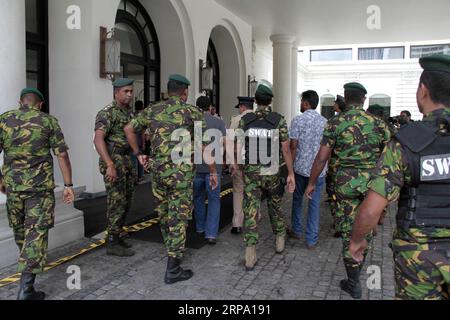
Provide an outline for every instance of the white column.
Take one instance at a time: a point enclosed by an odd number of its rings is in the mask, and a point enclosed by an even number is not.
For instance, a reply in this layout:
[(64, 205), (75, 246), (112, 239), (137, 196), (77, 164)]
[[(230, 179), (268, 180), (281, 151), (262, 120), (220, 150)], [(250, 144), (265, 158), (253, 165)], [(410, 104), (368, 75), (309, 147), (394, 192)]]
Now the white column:
[(25, 0), (0, 0), (0, 5), (3, 13), (0, 22), (0, 88), (2, 93), (0, 96), (0, 114), (12, 108), (17, 107), (20, 92), (26, 85), (26, 36), (25, 13)]
[[(297, 110), (300, 108), (299, 105), (297, 97), (298, 93), (298, 47), (296, 43), (294, 43), (294, 45), (292, 49), (292, 90), (291, 97), (292, 95), (291, 112), (291, 119), (293, 119), (297, 114)], [(290, 123), (287, 124), (290, 125)]]
[(292, 119), (292, 73), (292, 49), (295, 36), (282, 34), (280, 35), (272, 35), (270, 38), (273, 43), (273, 61), (274, 93), (275, 97), (273, 106), (275, 111), (281, 113), (286, 119), (290, 123)]

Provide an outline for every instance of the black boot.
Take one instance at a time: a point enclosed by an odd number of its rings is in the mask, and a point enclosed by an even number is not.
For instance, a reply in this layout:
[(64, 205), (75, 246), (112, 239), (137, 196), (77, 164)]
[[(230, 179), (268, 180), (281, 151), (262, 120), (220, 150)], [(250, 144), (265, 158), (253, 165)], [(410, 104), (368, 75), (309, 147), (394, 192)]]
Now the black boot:
[(174, 258), (170, 257), (169, 256), (168, 261), (167, 269), (165, 277), (165, 283), (169, 285), (177, 283), (177, 282), (186, 281), (192, 278), (194, 274), (192, 270), (185, 270), (180, 267), (181, 260)]
[(350, 294), (353, 298), (358, 300), (362, 298), (362, 290), (360, 282), (360, 275), (362, 268), (362, 263), (361, 265), (357, 265), (353, 263), (345, 263), (346, 270), (347, 272), (348, 280), (342, 280), (340, 285), (342, 290)]
[(133, 248), (133, 245), (126, 240), (126, 238), (119, 238), (119, 245), (124, 248), (129, 249)]
[(106, 244), (107, 250), (107, 255), (115, 256), (120, 257), (131, 257), (135, 255), (135, 252), (125, 247), (120, 244), (120, 239), (118, 235), (109, 235), (107, 241), (107, 246)]
[(39, 300), (44, 300), (46, 295), (42, 292), (35, 291), (34, 285), (36, 277), (36, 275), (35, 274), (27, 273), (22, 273), (20, 284), (19, 292), (18, 295), (17, 300), (23, 301), (30, 300), (38, 301)]

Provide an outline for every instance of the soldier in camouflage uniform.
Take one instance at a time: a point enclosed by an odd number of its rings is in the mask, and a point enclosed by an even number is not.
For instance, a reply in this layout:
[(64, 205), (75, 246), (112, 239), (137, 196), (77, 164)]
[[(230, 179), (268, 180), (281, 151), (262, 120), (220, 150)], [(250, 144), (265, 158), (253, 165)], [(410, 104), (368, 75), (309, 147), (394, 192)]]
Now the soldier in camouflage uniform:
[[(173, 75), (169, 77), (168, 87), (169, 99), (151, 106), (133, 120), (126, 128), (126, 134), (131, 146), (143, 166), (148, 166), (149, 157), (142, 155), (138, 148), (136, 135), (147, 129), (150, 141), (151, 155), (152, 188), (155, 199), (155, 209), (158, 214), (163, 239), (168, 252), (168, 262), (165, 280), (165, 284), (173, 284), (180, 281), (186, 281), (193, 277), (193, 271), (182, 269), (180, 265), (185, 252), (186, 230), (193, 213), (193, 186), (195, 174), (192, 158), (194, 150), (192, 146), (195, 126), (199, 124), (200, 136), (196, 136), (195, 148), (203, 148), (202, 133), (206, 128), (203, 112), (195, 106), (187, 104), (189, 81), (182, 75)], [(218, 179), (215, 163), (210, 168), (212, 189), (217, 188)], [(174, 158), (174, 154), (181, 156), (178, 160)]]
[[(448, 172), (450, 161), (448, 137), (450, 130), (450, 56), (440, 55), (420, 59), (420, 63), (424, 69), (417, 94), (419, 109), (424, 115), (423, 122), (404, 127), (386, 147), (379, 161), (377, 169), (369, 184), (369, 192), (359, 211), (358, 217), (354, 225), (350, 251), (355, 260), (361, 261), (368, 245), (364, 237), (376, 223), (387, 205), (400, 199), (397, 217), (397, 227), (395, 231), (392, 246), (394, 253), (396, 289), (396, 298), (402, 300), (449, 299), (450, 271), (450, 222), (449, 188), (450, 182)], [(421, 141), (428, 128), (432, 128), (434, 134), (439, 133), (436, 140), (442, 138), (448, 140), (443, 146), (434, 151), (448, 159), (442, 161), (444, 167), (436, 169), (435, 180), (431, 182), (439, 187), (433, 189), (425, 180), (425, 175), (421, 175), (425, 167), (420, 156), (414, 162), (409, 155), (414, 144), (405, 139), (405, 135), (413, 141)], [(441, 221), (429, 223), (425, 218), (419, 225), (415, 222), (417, 215), (424, 208), (432, 208), (433, 218)], [(410, 206), (416, 207), (415, 213), (407, 219), (403, 216), (404, 208), (410, 211)], [(420, 163), (419, 173), (414, 169), (416, 161)], [(408, 199), (416, 193), (415, 202)], [(424, 189), (429, 195), (421, 195)]]
[(132, 245), (126, 241), (121, 236), (127, 215), (131, 207), (134, 192), (137, 181), (137, 171), (132, 161), (132, 152), (125, 135), (124, 128), (131, 120), (133, 116), (133, 111), (130, 105), (133, 95), (133, 80), (129, 79), (118, 79), (113, 83), (115, 100), (97, 114), (95, 126), (95, 146), (100, 156), (99, 165), (100, 171), (103, 176), (107, 193), (107, 254), (120, 257), (132, 257), (135, 253), (131, 249)]
[[(384, 121), (365, 112), (363, 108), (367, 91), (360, 83), (350, 83), (345, 85), (345, 95), (347, 106), (346, 111), (329, 121), (324, 133), (322, 145), (312, 170), (311, 180), (306, 193), (309, 198), (313, 194), (316, 181), (331, 155), (337, 158), (339, 165), (335, 179), (336, 186), (337, 210), (336, 215), (337, 229), (341, 234), (343, 245), (343, 258), (349, 280), (341, 281), (341, 288), (356, 299), (361, 299), (362, 291), (359, 279), (363, 263), (358, 263), (353, 260), (349, 252), (349, 245), (351, 232), (358, 208), (368, 190), (368, 182), (382, 151), (391, 138), (390, 132)], [(371, 242), (372, 234), (368, 234), (367, 241)]]
[(26, 88), (21, 93), (20, 100), (21, 105), (19, 109), (8, 112), (0, 116), (0, 152), (4, 151), (4, 164), (3, 169), (0, 173), (1, 183), (1, 191), (7, 195), (7, 213), (10, 226), (13, 230), (16, 243), (20, 252), (18, 271), (22, 273), (18, 300), (42, 300), (46, 297), (44, 293), (35, 291), (34, 286), (36, 275), (42, 273), (46, 265), (49, 231), (54, 225), (55, 198), (54, 193), (55, 188), (52, 151), (58, 159), (65, 183), (65, 187), (63, 195), (64, 202), (68, 204), (74, 200), (70, 159), (63, 134), (56, 118), (40, 111), (45, 101), (41, 92), (34, 88)]
[[(258, 217), (260, 210), (263, 193), (266, 193), (267, 197), (270, 218), (274, 234), (277, 236), (276, 243), (276, 252), (280, 254), (285, 250), (286, 224), (281, 207), (285, 189), (285, 185), (281, 181), (280, 173), (278, 164), (275, 172), (270, 172), (273, 163), (266, 165), (251, 163), (249, 157), (253, 153), (260, 152), (257, 150), (249, 150), (247, 145), (247, 164), (243, 166), (245, 188), (244, 189), (244, 224), (245, 228), (244, 235), (246, 248), (245, 263), (247, 271), (252, 271), (257, 263), (256, 247), (259, 241), (258, 226)], [(249, 117), (253, 117), (259, 121), (266, 120), (271, 115), (275, 115), (279, 118), (274, 131), (278, 131), (278, 140), (274, 143), (280, 143), (283, 155), (289, 172), (288, 181), (289, 193), (295, 192), (295, 176), (293, 168), (293, 161), (290, 149), (290, 144), (287, 124), (285, 119), (281, 115), (272, 112), (271, 105), (273, 98), (273, 91), (268, 85), (260, 84), (257, 90), (255, 98), (258, 107), (255, 113), (248, 114), (241, 119), (238, 130), (246, 131)], [(243, 148), (238, 143), (238, 159), (242, 159), (240, 152)], [(233, 167), (233, 173), (239, 171), (236, 163)]]
[[(329, 167), (326, 180), (326, 188), (327, 194), (329, 198), (330, 209), (333, 219), (333, 229), (336, 231), (334, 237), (340, 238), (341, 234), (337, 229), (336, 219), (337, 201), (335, 191), (335, 176), (339, 166), (337, 157), (331, 156), (329, 163)], [(335, 118), (341, 113), (345, 111), (346, 106), (344, 97), (338, 95), (334, 106), (334, 110), (336, 114)]]

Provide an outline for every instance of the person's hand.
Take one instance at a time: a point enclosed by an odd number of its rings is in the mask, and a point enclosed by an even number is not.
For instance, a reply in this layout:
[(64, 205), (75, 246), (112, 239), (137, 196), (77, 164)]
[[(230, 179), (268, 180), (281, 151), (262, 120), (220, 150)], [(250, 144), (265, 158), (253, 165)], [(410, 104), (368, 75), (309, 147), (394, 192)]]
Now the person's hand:
[(149, 156), (145, 155), (139, 155), (138, 158), (139, 163), (145, 168), (147, 168), (147, 167), (149, 163)]
[(305, 193), (308, 199), (312, 200), (313, 196), (314, 193), (316, 188), (315, 185), (308, 184), (308, 186)]
[(72, 187), (67, 187), (64, 189), (63, 196), (63, 200), (65, 204), (70, 204), (74, 202), (75, 198), (75, 196), (74, 191)]
[(115, 164), (109, 164), (106, 173), (106, 177), (107, 181), (111, 182), (113, 183), (117, 181), (118, 177), (116, 169), (114, 165)]
[(6, 194), (6, 187), (3, 181), (0, 181), (0, 191), (2, 194)]
[(368, 248), (368, 244), (367, 240), (364, 239), (360, 242), (356, 242), (352, 240), (351, 241), (349, 247), (349, 251), (352, 257), (355, 261), (359, 263), (363, 263), (364, 261), (364, 253), (367, 249)]
[(295, 192), (296, 186), (295, 175), (289, 175), (287, 179), (287, 182), (288, 192), (292, 194), (293, 193)]
[(216, 174), (210, 174), (210, 186), (213, 191), (217, 189), (218, 185), (218, 175)]

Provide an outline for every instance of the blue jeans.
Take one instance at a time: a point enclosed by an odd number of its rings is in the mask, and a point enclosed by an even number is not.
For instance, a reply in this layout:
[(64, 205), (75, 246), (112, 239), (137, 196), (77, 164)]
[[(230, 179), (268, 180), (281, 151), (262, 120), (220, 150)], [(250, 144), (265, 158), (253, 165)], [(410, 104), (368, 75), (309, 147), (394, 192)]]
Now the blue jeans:
[[(307, 223), (306, 236), (307, 244), (311, 246), (317, 244), (319, 236), (320, 210), (320, 200), (322, 191), (325, 184), (325, 178), (319, 178), (313, 195), (313, 199), (309, 201), (309, 207)], [(292, 230), (297, 236), (301, 236), (304, 232), (303, 221), (303, 199), (310, 179), (296, 174), (296, 188), (293, 199), (292, 218)]]
[[(219, 230), (221, 205), (220, 192), (221, 194), (220, 181), (220, 175), (219, 178), (217, 190), (212, 190), (210, 186), (210, 174), (206, 174), (198, 173), (194, 181), (194, 203), (195, 209), (196, 229), (198, 233), (205, 233), (205, 239), (218, 239)], [(208, 206), (206, 212), (206, 195), (208, 200)]]

